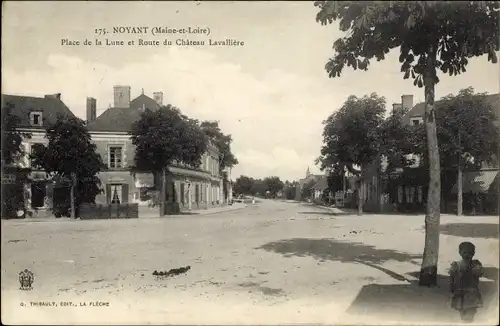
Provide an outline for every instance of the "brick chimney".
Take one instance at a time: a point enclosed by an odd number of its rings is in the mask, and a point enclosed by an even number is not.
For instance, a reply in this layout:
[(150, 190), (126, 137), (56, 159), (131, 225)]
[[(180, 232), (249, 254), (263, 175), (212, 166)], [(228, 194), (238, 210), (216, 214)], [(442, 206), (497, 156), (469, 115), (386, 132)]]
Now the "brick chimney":
[(131, 96), (131, 87), (129, 86), (125, 86), (117, 85), (115, 86), (114, 87), (114, 107), (117, 108), (130, 108)]
[(393, 106), (393, 111), (396, 112), (402, 109), (402, 107), (403, 107), (401, 103), (394, 103)]
[(163, 104), (163, 92), (154, 92), (153, 95), (154, 99), (159, 106), (162, 106)]
[(87, 123), (89, 123), (96, 120), (96, 99), (91, 97), (87, 97), (86, 104), (86, 117)]
[(402, 95), (401, 98), (402, 106), (404, 109), (411, 110), (413, 107), (413, 95)]

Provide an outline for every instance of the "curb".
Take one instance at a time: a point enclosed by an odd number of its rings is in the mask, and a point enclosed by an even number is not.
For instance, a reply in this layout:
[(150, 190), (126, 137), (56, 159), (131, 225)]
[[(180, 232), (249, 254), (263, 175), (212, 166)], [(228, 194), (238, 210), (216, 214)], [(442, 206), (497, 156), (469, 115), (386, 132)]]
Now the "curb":
[(231, 209), (215, 212), (203, 214), (193, 214), (193, 216), (201, 216), (217, 214), (222, 213), (231, 212), (235, 212), (243, 209), (248, 207), (248, 205), (245, 205), (245, 206), (233, 209)]
[(338, 208), (339, 212), (333, 210), (334, 208), (329, 207), (325, 206), (315, 205), (314, 206), (319, 208), (322, 209), (330, 211), (333, 215), (337, 216), (348, 215), (353, 215), (349, 212), (343, 211), (339, 209)]

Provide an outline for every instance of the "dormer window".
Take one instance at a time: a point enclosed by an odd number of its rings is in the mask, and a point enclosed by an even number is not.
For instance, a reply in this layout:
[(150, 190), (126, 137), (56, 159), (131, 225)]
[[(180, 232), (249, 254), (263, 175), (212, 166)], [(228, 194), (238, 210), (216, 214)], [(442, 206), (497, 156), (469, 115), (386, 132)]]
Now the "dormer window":
[(30, 124), (33, 126), (42, 126), (43, 124), (43, 115), (41, 111), (32, 111), (34, 112), (30, 112)]
[(411, 120), (411, 124), (414, 126), (416, 126), (422, 123), (423, 121), (424, 120), (420, 117), (416, 117), (418, 118), (412, 118)]

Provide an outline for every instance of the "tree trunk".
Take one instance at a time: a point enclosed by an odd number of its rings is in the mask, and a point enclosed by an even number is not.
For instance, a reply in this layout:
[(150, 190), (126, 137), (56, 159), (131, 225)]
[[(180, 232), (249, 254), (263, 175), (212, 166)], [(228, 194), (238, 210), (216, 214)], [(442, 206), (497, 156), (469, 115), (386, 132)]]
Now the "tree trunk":
[(457, 216), (462, 216), (463, 212), (463, 183), (462, 168), (460, 164), (458, 166), (457, 186)]
[(435, 68), (436, 50), (432, 45), (429, 50), (426, 69), (424, 78), (425, 94), (425, 123), (429, 162), (429, 183), (425, 221), (425, 244), (421, 269), (420, 274), (419, 285), (426, 286), (432, 286), (437, 285), (437, 268), (439, 251), (440, 221), (440, 203), (441, 191), (440, 164), (435, 113), (434, 99), (436, 70)]
[(71, 214), (71, 218), (73, 218), (73, 220), (76, 216), (75, 211), (75, 190), (76, 178), (75, 174), (71, 174), (71, 178), (70, 195), (70, 200)]
[(363, 208), (364, 192), (364, 181), (362, 177), (360, 177), (360, 179), (358, 183), (358, 215), (361, 216), (363, 212)]
[(161, 174), (161, 181), (160, 200), (160, 217), (163, 217), (165, 214), (165, 207), (166, 187), (166, 168), (163, 168)]

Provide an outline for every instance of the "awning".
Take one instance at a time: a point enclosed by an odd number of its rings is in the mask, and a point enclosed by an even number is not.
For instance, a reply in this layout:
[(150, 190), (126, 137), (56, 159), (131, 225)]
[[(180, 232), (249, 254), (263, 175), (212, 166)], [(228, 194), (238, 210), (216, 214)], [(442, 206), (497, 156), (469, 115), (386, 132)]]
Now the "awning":
[[(463, 193), (486, 193), (490, 191), (499, 191), (494, 189), (493, 190), (495, 180), (499, 174), (499, 170), (484, 170), (480, 171), (472, 171), (463, 173)], [(452, 189), (452, 193), (457, 193), (457, 184), (456, 182)]]

